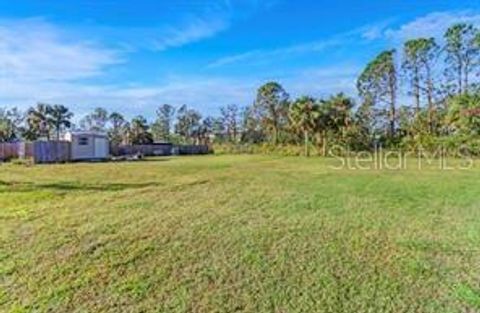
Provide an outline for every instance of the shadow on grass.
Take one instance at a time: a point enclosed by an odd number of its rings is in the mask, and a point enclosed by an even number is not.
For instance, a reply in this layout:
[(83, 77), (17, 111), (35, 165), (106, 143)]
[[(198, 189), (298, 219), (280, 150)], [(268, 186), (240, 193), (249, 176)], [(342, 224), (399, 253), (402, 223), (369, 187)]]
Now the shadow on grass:
[(171, 161), (171, 157), (161, 156), (156, 156), (152, 157), (148, 156), (150, 157), (146, 157), (139, 159), (130, 159), (126, 158), (118, 157), (118, 159), (112, 160), (108, 162), (112, 163), (134, 163), (153, 162), (164, 162)]
[(47, 183), (18, 182), (10, 182), (0, 181), (0, 193), (31, 192), (45, 190), (50, 190), (62, 192), (77, 191), (98, 191), (96, 192), (121, 191), (131, 189), (141, 189), (143, 188), (160, 186), (161, 184), (157, 182), (137, 183), (122, 183), (100, 184), (83, 184), (71, 182)]

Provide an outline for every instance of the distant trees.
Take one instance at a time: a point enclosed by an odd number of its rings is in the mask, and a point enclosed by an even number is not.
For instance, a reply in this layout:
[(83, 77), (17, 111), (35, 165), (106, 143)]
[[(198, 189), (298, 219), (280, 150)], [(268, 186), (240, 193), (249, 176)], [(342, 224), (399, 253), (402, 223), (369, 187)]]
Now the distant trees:
[(35, 107), (31, 107), (26, 114), (26, 126), (23, 132), (23, 137), (30, 140), (34, 140), (39, 138), (44, 137), (48, 140), (51, 139), (52, 133), (54, 133), (57, 140), (59, 140), (62, 131), (70, 128), (72, 124), (71, 121), (73, 114), (65, 105), (53, 105), (42, 103), (38, 103)]
[(480, 135), (480, 94), (478, 93), (473, 94), (469, 93), (455, 96), (449, 99), (448, 111), (446, 121), (451, 133), (456, 134), (470, 136), (476, 136)]
[(10, 110), (2, 109), (0, 107), (0, 142), (8, 142), (20, 139), (21, 135), (23, 131), (22, 125), (24, 118), (22, 114), (15, 108)]

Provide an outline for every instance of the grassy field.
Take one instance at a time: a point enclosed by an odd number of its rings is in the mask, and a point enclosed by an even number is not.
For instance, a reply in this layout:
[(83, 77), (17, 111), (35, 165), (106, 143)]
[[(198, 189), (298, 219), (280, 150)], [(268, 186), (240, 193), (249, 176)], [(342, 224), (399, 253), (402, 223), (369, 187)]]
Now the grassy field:
[(265, 312), (480, 312), (480, 169), (441, 171), (433, 167), (424, 170), (382, 171), (334, 170), (330, 166), (334, 160), (256, 156), (207, 156), (157, 159), (134, 163), (76, 164), (27, 167), (13, 164), (0, 166), (0, 312)]

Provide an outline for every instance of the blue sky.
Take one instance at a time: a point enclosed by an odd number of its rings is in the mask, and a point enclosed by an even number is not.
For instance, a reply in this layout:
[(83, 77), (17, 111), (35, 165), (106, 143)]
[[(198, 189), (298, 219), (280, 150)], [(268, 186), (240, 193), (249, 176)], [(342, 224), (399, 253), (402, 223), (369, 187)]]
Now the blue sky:
[(304, 95), (325, 96), (342, 90), (355, 97), (355, 79), (365, 63), (384, 48), (399, 48), (403, 40), (418, 36), (435, 36), (440, 38), (446, 27), (455, 22), (464, 21), (480, 25), (480, 1), (405, 0), (401, 1), (369, 1), (347, 0), (328, 1), (242, 0), (192, 0), (188, 1), (104, 0), (61, 1), (55, 0), (0, 0), (0, 106), (18, 106), (24, 109), (40, 101), (65, 104), (73, 109), (79, 117), (98, 105), (125, 113), (129, 117), (139, 113), (152, 119), (157, 106), (165, 102), (175, 105), (187, 104), (198, 109), (205, 114), (215, 114), (219, 106), (234, 103), (245, 106), (253, 102), (256, 87), (269, 80), (279, 80), (292, 96)]

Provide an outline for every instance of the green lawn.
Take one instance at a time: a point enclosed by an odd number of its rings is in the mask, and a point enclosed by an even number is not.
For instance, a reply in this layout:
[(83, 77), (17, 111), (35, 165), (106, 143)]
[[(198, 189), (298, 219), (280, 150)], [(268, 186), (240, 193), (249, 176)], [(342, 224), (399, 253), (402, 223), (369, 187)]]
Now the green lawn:
[(480, 169), (441, 171), (433, 167), (424, 170), (380, 171), (336, 170), (330, 168), (335, 160), (254, 156), (206, 156), (158, 159), (135, 163), (78, 164), (32, 166), (10, 164), (0, 166), (0, 312), (279, 312), (480, 312)]

